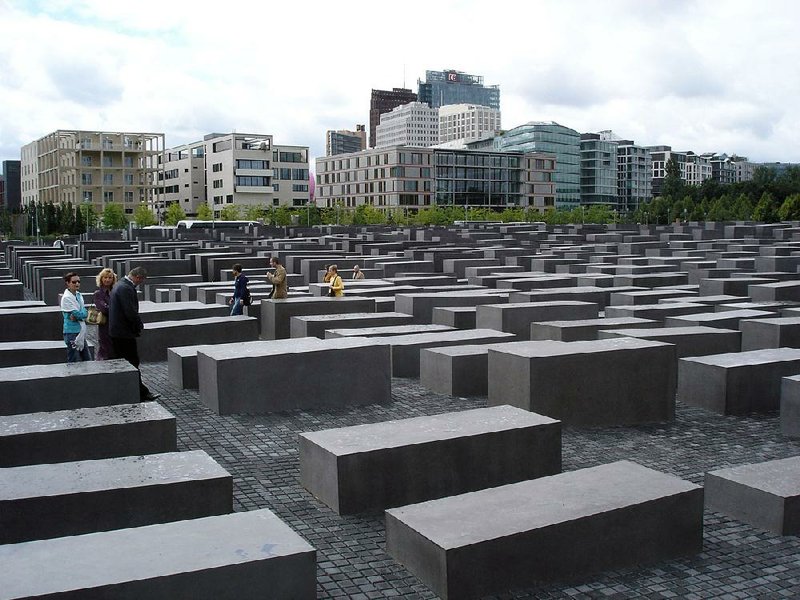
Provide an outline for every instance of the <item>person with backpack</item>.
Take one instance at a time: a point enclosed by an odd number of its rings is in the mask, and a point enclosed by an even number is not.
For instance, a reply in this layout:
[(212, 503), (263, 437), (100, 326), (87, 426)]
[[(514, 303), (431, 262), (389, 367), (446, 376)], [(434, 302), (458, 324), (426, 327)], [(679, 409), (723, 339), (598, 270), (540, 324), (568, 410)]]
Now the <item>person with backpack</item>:
[(234, 276), (234, 294), (229, 303), (231, 306), (230, 316), (243, 315), (243, 306), (249, 306), (251, 302), (250, 292), (247, 286), (248, 282), (248, 278), (243, 274), (243, 270), (241, 264), (237, 263), (232, 266), (232, 272)]

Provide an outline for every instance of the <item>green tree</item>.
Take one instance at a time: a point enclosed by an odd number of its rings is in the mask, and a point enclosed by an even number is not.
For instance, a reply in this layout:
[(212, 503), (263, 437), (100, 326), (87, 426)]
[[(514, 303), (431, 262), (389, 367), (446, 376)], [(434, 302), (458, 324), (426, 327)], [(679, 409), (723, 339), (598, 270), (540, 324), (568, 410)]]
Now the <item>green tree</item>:
[(260, 220), (264, 218), (264, 211), (263, 207), (256, 205), (250, 205), (245, 208), (245, 219), (255, 221)]
[(164, 220), (166, 225), (171, 226), (175, 226), (181, 220), (183, 220), (187, 217), (184, 211), (181, 207), (179, 203), (175, 202), (168, 205), (165, 215)]
[(774, 198), (769, 192), (765, 191), (761, 196), (753, 211), (753, 219), (760, 222), (771, 223), (778, 220), (777, 208)]
[(707, 216), (708, 221), (725, 221), (733, 219), (733, 213), (731, 209), (730, 196), (724, 195), (711, 202)]
[(220, 212), (220, 220), (226, 220), (235, 221), (240, 219), (240, 209), (235, 205), (232, 204), (224, 206)]
[(371, 204), (363, 204), (358, 206), (355, 210), (353, 218), (353, 224), (358, 225), (369, 225), (384, 224), (386, 221), (386, 217), (384, 213)]
[(11, 213), (4, 207), (0, 207), (0, 233), (7, 235), (11, 234), (13, 227)]
[(210, 207), (205, 203), (201, 203), (198, 207), (196, 215), (198, 220), (213, 220), (213, 213)]
[(745, 194), (740, 194), (733, 203), (731, 210), (734, 219), (743, 221), (752, 219), (752, 216), (754, 207), (749, 197)]
[(133, 220), (139, 228), (155, 225), (156, 221), (155, 217), (149, 208), (146, 203), (141, 203), (134, 209)]
[(128, 222), (123, 209), (122, 205), (115, 203), (109, 203), (105, 205), (103, 212), (102, 219), (103, 224), (106, 229), (121, 229), (125, 228)]
[(671, 157), (667, 162), (665, 166), (665, 175), (662, 188), (662, 196), (669, 199), (671, 202), (684, 197), (685, 192), (685, 184), (681, 177), (679, 164)]
[(800, 193), (795, 193), (786, 198), (778, 210), (778, 215), (781, 221), (797, 220), (800, 219)]

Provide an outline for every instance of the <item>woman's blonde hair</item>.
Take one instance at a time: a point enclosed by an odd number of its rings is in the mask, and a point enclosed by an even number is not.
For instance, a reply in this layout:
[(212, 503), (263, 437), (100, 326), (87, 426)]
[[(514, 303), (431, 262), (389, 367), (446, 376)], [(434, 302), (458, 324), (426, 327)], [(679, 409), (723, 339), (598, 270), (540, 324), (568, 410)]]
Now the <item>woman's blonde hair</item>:
[(102, 278), (109, 274), (113, 276), (113, 280), (112, 287), (116, 284), (118, 280), (117, 276), (112, 269), (108, 268), (104, 268), (96, 275), (96, 284), (99, 289), (102, 285)]

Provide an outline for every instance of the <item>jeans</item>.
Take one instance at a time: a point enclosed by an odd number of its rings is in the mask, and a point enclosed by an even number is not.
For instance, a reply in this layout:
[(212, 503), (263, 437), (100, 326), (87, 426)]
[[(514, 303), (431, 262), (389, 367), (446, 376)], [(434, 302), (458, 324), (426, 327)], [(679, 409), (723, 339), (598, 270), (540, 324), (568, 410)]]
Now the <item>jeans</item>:
[(230, 313), (230, 316), (243, 315), (243, 306), (238, 298), (234, 297), (233, 300)]
[(64, 339), (67, 350), (67, 363), (71, 363), (81, 361), (90, 361), (91, 357), (87, 341), (85, 341), (83, 350), (78, 351), (74, 344), (75, 340), (79, 333), (64, 333)]

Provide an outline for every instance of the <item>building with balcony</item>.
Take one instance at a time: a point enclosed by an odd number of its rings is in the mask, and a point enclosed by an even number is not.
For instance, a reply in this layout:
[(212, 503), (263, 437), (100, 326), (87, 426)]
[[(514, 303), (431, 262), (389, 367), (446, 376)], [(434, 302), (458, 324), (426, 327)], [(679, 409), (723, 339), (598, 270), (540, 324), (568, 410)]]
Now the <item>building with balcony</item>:
[(370, 120), (369, 147), (374, 148), (376, 144), (376, 129), (380, 122), (380, 116), (398, 106), (417, 101), (417, 94), (410, 89), (402, 88), (394, 88), (391, 90), (380, 90), (372, 89), (370, 103)]
[(107, 132), (101, 131), (57, 130), (21, 148), (21, 201), (24, 206), (34, 202), (72, 205), (91, 204), (99, 214), (109, 202), (121, 204), (126, 214), (131, 214), (140, 202), (153, 203), (159, 180), (160, 166), (157, 159), (164, 150), (164, 133)]
[(177, 202), (188, 216), (195, 216), (200, 204), (208, 204), (217, 217), (225, 206), (233, 205), (243, 211), (252, 206), (266, 207), (279, 206), (303, 206), (309, 201), (308, 147), (298, 146), (274, 145), (272, 135), (239, 133), (213, 133), (205, 136), (203, 140), (166, 150), (160, 158), (161, 163), (157, 212), (161, 212), (170, 204)]
[(345, 130), (328, 130), (326, 133), (326, 156), (331, 156), (341, 154), (356, 152), (366, 149), (366, 134), (365, 125), (357, 123), (355, 131)]
[(440, 107), (438, 111), (439, 121), (439, 144), (462, 140), (465, 144), (478, 140), (484, 139), (489, 136), (494, 136), (501, 128), (501, 115), (498, 109), (472, 104), (454, 104)]
[(401, 208), (420, 209), (430, 205), (503, 208), (519, 206), (544, 210), (555, 205), (555, 157), (548, 155), (438, 148), (397, 147), (373, 149), (358, 153), (317, 159), (316, 202), (319, 207), (333, 207), (338, 205), (353, 208), (363, 204), (370, 204), (383, 209)]
[(617, 183), (618, 211), (627, 212), (635, 211), (639, 206), (652, 200), (652, 167), (651, 156), (647, 148), (636, 144), (631, 140), (618, 140), (617, 145)]
[(419, 102), (413, 102), (394, 107), (391, 111), (381, 115), (379, 124), (376, 129), (376, 139), (375, 148), (384, 148), (394, 146), (404, 146), (427, 147), (437, 144), (439, 140), (439, 129), (438, 110)]
[(676, 162), (680, 170), (681, 179), (688, 185), (700, 185), (704, 181), (712, 177), (712, 168), (710, 160), (691, 151), (673, 151), (670, 146), (651, 146), (647, 148), (651, 155), (652, 165), (652, 191), (654, 198), (662, 193), (664, 179), (666, 175), (666, 165), (671, 158)]
[(472, 75), (451, 69), (440, 71), (427, 70), (425, 82), (418, 80), (418, 99), (433, 108), (437, 108), (451, 104), (465, 104), (486, 106), (498, 110), (500, 109), (500, 90), (498, 85), (486, 86), (482, 76)]
[(598, 133), (585, 133), (580, 135), (580, 200), (583, 205), (603, 204), (615, 209), (617, 208), (618, 181), (617, 142)]
[(533, 121), (506, 131), (494, 139), (494, 149), (503, 152), (540, 153), (554, 156), (556, 161), (554, 180), (556, 187), (556, 195), (555, 204), (556, 208), (571, 209), (580, 205), (580, 163), (581, 159), (580, 134), (576, 131), (553, 122), (537, 122)]

